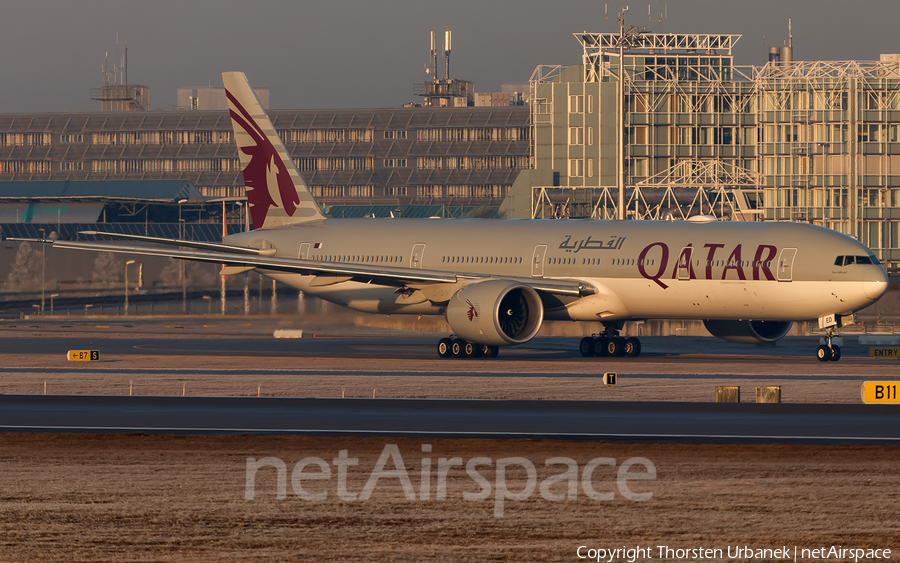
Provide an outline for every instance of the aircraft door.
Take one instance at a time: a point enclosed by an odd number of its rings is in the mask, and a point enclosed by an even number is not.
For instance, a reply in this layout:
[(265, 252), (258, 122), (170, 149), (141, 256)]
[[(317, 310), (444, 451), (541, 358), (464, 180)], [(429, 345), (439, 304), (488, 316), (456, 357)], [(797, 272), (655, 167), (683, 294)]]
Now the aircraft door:
[(534, 250), (532, 262), (532, 277), (543, 277), (543, 271), (544, 259), (548, 245), (537, 245)]
[(681, 252), (677, 264), (677, 280), (691, 280), (691, 269), (692, 253), (693, 247), (684, 247)]
[(777, 270), (777, 281), (792, 281), (792, 271), (794, 259), (797, 252), (797, 248), (786, 248), (782, 250), (779, 260)]
[(411, 255), (410, 262), (410, 268), (416, 268), (421, 269), (424, 255), (425, 245), (424, 243), (420, 243), (414, 245)]
[(299, 250), (298, 257), (300, 259), (309, 259), (309, 252), (311, 244), (309, 243), (302, 243)]

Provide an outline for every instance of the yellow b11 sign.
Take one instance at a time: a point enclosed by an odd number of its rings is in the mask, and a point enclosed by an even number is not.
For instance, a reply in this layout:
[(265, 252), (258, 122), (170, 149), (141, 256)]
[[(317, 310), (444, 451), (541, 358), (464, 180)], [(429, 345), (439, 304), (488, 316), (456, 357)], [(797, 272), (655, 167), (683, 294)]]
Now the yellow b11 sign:
[(69, 350), (68, 353), (68, 361), (99, 361), (100, 357), (99, 351), (95, 350)]
[(898, 399), (898, 390), (900, 390), (900, 382), (896, 381), (882, 382), (873, 382), (867, 381), (862, 384), (861, 391), (862, 401), (866, 404), (900, 404), (900, 399)]

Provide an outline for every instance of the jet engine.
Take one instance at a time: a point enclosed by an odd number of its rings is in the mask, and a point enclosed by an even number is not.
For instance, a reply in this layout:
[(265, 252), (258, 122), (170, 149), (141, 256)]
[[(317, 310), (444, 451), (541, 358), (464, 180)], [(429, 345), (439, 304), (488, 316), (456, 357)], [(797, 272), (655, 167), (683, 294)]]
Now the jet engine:
[(496, 346), (509, 346), (523, 343), (533, 338), (540, 329), (543, 319), (543, 306), (540, 297), (532, 287), (500, 279), (485, 281), (471, 284), (458, 291), (452, 296), (446, 309), (446, 318), (452, 330), (458, 337), (471, 342)]
[(721, 320), (705, 320), (704, 324), (707, 330), (714, 336), (727, 341), (748, 344), (759, 344), (773, 342), (785, 336), (794, 324), (790, 321), (765, 321), (749, 320), (743, 321)]

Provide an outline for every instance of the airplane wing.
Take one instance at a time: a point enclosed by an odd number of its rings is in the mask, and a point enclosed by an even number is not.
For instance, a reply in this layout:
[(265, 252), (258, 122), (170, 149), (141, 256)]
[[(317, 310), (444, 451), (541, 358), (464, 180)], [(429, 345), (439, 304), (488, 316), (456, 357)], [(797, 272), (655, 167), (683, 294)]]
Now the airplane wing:
[[(212, 263), (224, 264), (223, 275), (232, 275), (254, 269), (317, 276), (312, 282), (312, 286), (324, 286), (350, 281), (402, 288), (435, 284), (450, 284), (498, 277), (477, 273), (455, 272), (376, 265), (344, 263), (275, 256), (274, 249), (260, 249), (213, 243), (88, 231), (82, 234), (111, 236), (153, 243), (158, 246), (84, 241), (73, 241), (38, 239), (6, 239), (10, 240), (49, 244), (57, 248), (166, 257)], [(595, 293), (596, 289), (578, 280), (526, 278), (504, 276), (501, 278), (519, 282), (549, 294), (579, 297)], [(188, 249), (171, 249), (166, 246), (184, 247)]]

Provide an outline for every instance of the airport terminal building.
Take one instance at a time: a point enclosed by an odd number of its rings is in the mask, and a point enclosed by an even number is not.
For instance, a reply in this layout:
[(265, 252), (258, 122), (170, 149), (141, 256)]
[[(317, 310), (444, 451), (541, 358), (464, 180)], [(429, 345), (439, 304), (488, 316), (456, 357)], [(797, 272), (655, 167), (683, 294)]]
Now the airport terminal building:
[[(392, 210), (412, 205), (429, 206), (429, 214), (458, 215), (461, 208), (469, 214), (483, 208), (494, 214), (520, 170), (530, 168), (530, 116), (527, 106), (500, 107), (410, 108), (347, 110), (272, 110), (269, 115), (317, 200), (324, 205), (376, 206)], [(170, 112), (153, 111), (0, 115), (0, 182), (19, 181), (188, 180), (207, 198), (243, 198), (244, 193), (230, 118), (225, 111), (186, 111)]]

